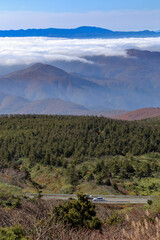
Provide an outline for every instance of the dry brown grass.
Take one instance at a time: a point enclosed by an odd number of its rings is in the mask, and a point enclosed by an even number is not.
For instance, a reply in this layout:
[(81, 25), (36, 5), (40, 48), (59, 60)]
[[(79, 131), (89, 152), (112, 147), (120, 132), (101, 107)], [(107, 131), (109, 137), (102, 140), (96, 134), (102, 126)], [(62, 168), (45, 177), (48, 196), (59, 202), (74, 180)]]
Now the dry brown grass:
[[(131, 227), (129, 231), (128, 230), (124, 228), (122, 229), (123, 235), (123, 239), (126, 240), (160, 240), (160, 219), (157, 217), (154, 218), (154, 219), (150, 218), (150, 214), (147, 210), (145, 213), (145, 217), (138, 221), (133, 220), (131, 223)], [(126, 215), (126, 221), (130, 223), (130, 219), (128, 215)], [(152, 219), (152, 221), (150, 220)]]
[(83, 228), (77, 229), (72, 229), (68, 226), (64, 226), (63, 224), (56, 224), (52, 212), (53, 207), (60, 202), (54, 201), (47, 201), (39, 200), (35, 201), (31, 200), (23, 200), (22, 203), (22, 207), (18, 209), (0, 208), (0, 226), (9, 227), (20, 223), (26, 231), (27, 235), (32, 237), (29, 239), (36, 240), (160, 240), (160, 218), (158, 215), (153, 217), (148, 211), (145, 212), (141, 206), (135, 207), (131, 211), (124, 215), (124, 222), (118, 223), (114, 225), (108, 225), (106, 222), (109, 217), (113, 215), (114, 212), (123, 208), (122, 206), (97, 205), (96, 210), (97, 208), (98, 216), (103, 222), (101, 230), (91, 230)]

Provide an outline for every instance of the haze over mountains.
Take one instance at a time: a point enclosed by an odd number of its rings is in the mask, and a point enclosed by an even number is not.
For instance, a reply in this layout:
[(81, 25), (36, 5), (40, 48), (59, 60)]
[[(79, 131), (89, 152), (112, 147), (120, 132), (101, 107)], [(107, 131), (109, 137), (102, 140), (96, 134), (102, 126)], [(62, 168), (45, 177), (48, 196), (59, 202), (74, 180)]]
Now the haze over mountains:
[[(127, 56), (116, 56), (112, 57), (99, 55), (100, 56), (85, 56), (86, 62), (70, 61), (72, 62), (58, 61), (52, 62), (52, 65), (39, 63), (33, 65), (26, 68), (0, 77), (0, 114), (20, 113), (53, 114), (91, 115), (100, 115), (109, 116), (117, 115), (127, 110), (133, 110), (141, 108), (158, 107), (160, 106), (159, 100), (160, 94), (160, 52), (142, 51), (134, 49), (130, 49), (126, 51)], [(112, 112), (110, 110), (117, 110)]]
[(126, 32), (120, 31), (112, 31), (107, 29), (95, 27), (85, 26), (81, 27), (80, 27), (73, 29), (60, 29), (56, 28), (42, 29), (32, 29), (22, 30), (24, 29), (16, 30), (1, 30), (0, 33), (0, 37), (51, 37), (70, 38), (74, 38), (79, 39), (86, 38), (122, 38), (137, 37), (135, 38), (142, 37), (156, 37), (160, 36), (160, 32), (150, 31), (146, 30), (142, 31), (130, 31)]
[[(0, 78), (0, 90), (8, 94), (13, 94), (17, 96), (23, 97), (31, 101), (36, 100), (40, 100), (48, 98), (59, 98), (67, 101), (71, 101), (80, 104), (86, 104), (86, 106), (95, 105), (99, 98), (98, 94), (104, 92), (103, 88), (99, 85), (90, 81), (84, 79), (73, 75), (53, 66), (46, 64), (37, 63), (30, 67), (7, 75)], [(92, 98), (97, 95), (97, 99)]]
[(2, 92), (0, 92), (0, 114), (13, 114), (15, 113), (20, 109), (22, 108), (28, 103), (30, 102), (26, 99), (16, 96), (12, 95), (8, 95)]
[(111, 109), (119, 109), (134, 110), (140, 108), (153, 107), (159, 107), (160, 87), (160, 52), (142, 51), (135, 49), (127, 50), (127, 57), (117, 56), (92, 56), (86, 57), (86, 59), (92, 61), (92, 64), (82, 63), (74, 61), (70, 62), (54, 62), (55, 66), (61, 67), (70, 73), (74, 69), (75, 74), (87, 79), (93, 82), (100, 84), (105, 90), (105, 98), (103, 98), (103, 106), (107, 106)]
[(1, 115), (8, 114), (33, 114), (64, 115), (78, 115), (97, 116), (113, 117), (126, 112), (127, 111), (119, 110), (95, 111), (88, 110), (88, 109), (81, 105), (76, 104), (71, 102), (62, 100), (60, 99), (50, 98), (42, 100), (29, 101), (29, 100), (19, 97), (11, 95), (3, 94), (5, 93), (0, 92), (0, 113)]

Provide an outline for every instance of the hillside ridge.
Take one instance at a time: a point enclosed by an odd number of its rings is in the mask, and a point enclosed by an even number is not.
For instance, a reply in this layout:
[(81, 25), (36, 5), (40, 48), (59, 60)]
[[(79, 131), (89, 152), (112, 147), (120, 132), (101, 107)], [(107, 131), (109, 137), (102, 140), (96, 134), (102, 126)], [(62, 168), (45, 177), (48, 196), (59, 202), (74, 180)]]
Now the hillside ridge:
[(81, 39), (86, 38), (122, 38), (129, 37), (127, 38), (134, 37), (158, 37), (160, 36), (160, 32), (146, 30), (140, 31), (114, 31), (107, 29), (98, 27), (88, 26), (82, 26), (77, 28), (69, 29), (56, 28), (38, 29), (29, 29), (9, 30), (0, 30), (0, 37), (48, 37), (52, 37), (73, 38), (77, 38)]

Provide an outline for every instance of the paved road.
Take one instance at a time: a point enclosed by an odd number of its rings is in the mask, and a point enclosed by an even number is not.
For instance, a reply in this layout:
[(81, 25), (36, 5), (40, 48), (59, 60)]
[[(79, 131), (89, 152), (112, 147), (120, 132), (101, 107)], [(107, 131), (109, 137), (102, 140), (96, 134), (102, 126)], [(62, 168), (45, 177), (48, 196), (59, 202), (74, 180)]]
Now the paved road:
[[(104, 198), (106, 200), (102, 201), (92, 201), (95, 203), (100, 203), (117, 204), (128, 204), (126, 203), (135, 204), (143, 204), (147, 203), (148, 198), (149, 199), (153, 199), (155, 197), (149, 196), (134, 196), (116, 195), (92, 195), (93, 198), (95, 198), (99, 196)], [(47, 200), (56, 199), (63, 200), (67, 200), (71, 198), (77, 198), (76, 195), (72, 194), (42, 194), (42, 199)], [(38, 194), (35, 194), (28, 193), (25, 195), (32, 197)]]

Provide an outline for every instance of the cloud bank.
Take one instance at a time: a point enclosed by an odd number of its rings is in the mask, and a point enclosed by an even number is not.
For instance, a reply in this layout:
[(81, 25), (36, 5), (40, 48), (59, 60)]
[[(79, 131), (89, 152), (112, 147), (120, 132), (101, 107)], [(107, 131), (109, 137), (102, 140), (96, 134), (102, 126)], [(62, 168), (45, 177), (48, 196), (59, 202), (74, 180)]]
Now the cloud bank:
[(37, 62), (48, 63), (61, 60), (66, 61), (80, 61), (84, 62), (88, 61), (83, 56), (101, 55), (112, 56), (126, 56), (125, 49), (136, 48), (144, 50), (160, 51), (160, 37), (156, 38), (143, 38), (109, 39), (81, 39), (83, 40), (75, 39), (62, 39), (56, 38), (34, 37), (30, 37), (28, 38), (0, 38), (0, 66), (8, 65), (8, 66), (25, 64), (32, 64)]

